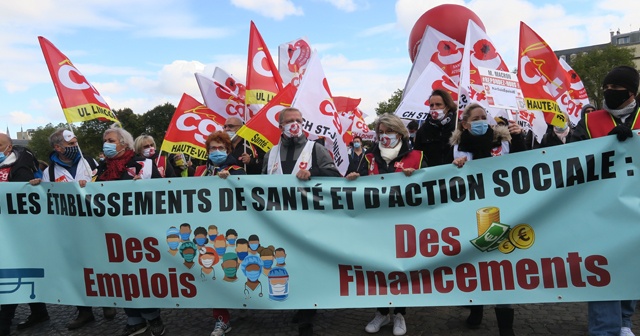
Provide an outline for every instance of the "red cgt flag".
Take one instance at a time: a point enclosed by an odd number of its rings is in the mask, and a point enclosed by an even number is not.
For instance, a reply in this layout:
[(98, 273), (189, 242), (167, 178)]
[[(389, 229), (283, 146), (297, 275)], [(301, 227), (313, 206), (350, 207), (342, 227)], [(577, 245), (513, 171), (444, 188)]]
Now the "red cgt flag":
[(207, 160), (208, 152), (205, 145), (207, 136), (213, 132), (222, 130), (226, 119), (208, 108), (189, 95), (184, 93), (169, 125), (160, 150), (170, 153), (183, 153), (195, 158), (203, 160)]
[(94, 119), (101, 119), (117, 122), (119, 121), (106, 102), (95, 88), (86, 79), (64, 54), (59, 51), (52, 43), (40, 35), (38, 39), (56, 91), (64, 113), (66, 118), (69, 123), (86, 121)]
[(253, 116), (259, 109), (270, 101), (283, 87), (282, 80), (277, 68), (275, 65), (268, 49), (258, 30), (252, 20), (251, 24), (248, 54), (248, 60), (245, 103), (249, 106), (250, 114), (249, 118)]

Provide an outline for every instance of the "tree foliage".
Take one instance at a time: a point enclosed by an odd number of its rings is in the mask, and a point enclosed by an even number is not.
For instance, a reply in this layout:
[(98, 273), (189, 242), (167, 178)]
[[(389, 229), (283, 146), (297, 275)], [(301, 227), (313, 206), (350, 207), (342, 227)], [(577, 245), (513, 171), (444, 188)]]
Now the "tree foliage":
[(616, 66), (627, 65), (636, 68), (633, 60), (634, 56), (633, 51), (630, 49), (609, 44), (603, 48), (593, 50), (586, 53), (577, 55), (574, 59), (569, 62), (571, 66), (580, 77), (586, 89), (588, 96), (592, 102), (598, 109), (602, 107), (603, 96), (602, 87), (602, 82), (607, 73)]
[(390, 113), (394, 114), (401, 101), (403, 93), (403, 89), (397, 89), (387, 101), (383, 101), (378, 103), (378, 107), (374, 109), (378, 116), (386, 113)]
[(48, 161), (48, 156), (52, 149), (49, 143), (49, 136), (56, 130), (60, 128), (65, 128), (66, 124), (61, 123), (56, 126), (50, 123), (46, 125), (38, 127), (33, 133), (29, 142), (28, 146), (33, 152), (36, 157), (37, 158), (46, 162)]

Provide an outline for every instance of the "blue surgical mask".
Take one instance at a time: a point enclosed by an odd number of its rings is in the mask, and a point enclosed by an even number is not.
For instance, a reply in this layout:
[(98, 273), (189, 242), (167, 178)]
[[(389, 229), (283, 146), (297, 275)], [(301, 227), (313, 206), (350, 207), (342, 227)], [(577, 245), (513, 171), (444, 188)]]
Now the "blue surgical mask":
[(230, 139), (232, 139), (236, 136), (236, 132), (230, 131), (228, 131), (226, 132)]
[(195, 243), (199, 246), (204, 246), (202, 245), (206, 244), (207, 240), (206, 238), (195, 238)]
[(194, 258), (195, 258), (195, 254), (191, 253), (185, 253), (187, 254), (183, 254), (183, 257), (186, 262), (193, 262)]
[(260, 271), (255, 270), (257, 271), (246, 271), (246, 276), (249, 280), (253, 282), (257, 281), (261, 273), (260, 272)]
[(213, 242), (217, 236), (218, 235), (209, 235), (209, 240)]
[(248, 256), (248, 252), (238, 252), (237, 255), (239, 260), (242, 261)]
[(179, 246), (179, 242), (168, 242), (168, 245), (171, 250), (177, 250)]
[(63, 155), (67, 158), (73, 160), (75, 160), (79, 155), (79, 147), (77, 146), (73, 146), (69, 147), (65, 147), (64, 153)]
[(257, 244), (253, 243), (255, 244), (249, 244), (250, 249), (254, 251), (258, 249), (257, 248), (261, 245)]
[(281, 265), (285, 263), (285, 257), (278, 257), (280, 258), (276, 258), (276, 263), (280, 265)]
[(0, 165), (6, 158), (6, 154), (5, 156), (4, 152), (0, 152)]
[(209, 154), (208, 159), (215, 164), (218, 165), (222, 164), (227, 158), (227, 152), (223, 151), (216, 150), (210, 153)]
[(112, 143), (107, 143), (106, 141), (103, 145), (103, 152), (104, 154), (107, 158), (111, 158), (117, 155), (116, 144)]
[(190, 234), (191, 233), (180, 233), (180, 236), (181, 240), (185, 241), (189, 240)]
[(269, 269), (271, 268), (273, 264), (273, 260), (263, 260), (264, 267), (265, 269)]
[(215, 248), (215, 249), (217, 253), (217, 254), (221, 256), (225, 254), (226, 250), (226, 247), (217, 247), (219, 248)]
[(360, 148), (361, 146), (362, 145), (358, 142), (354, 142), (353, 147), (356, 148)]
[(233, 245), (235, 244), (236, 240), (237, 239), (229, 239), (227, 240), (228, 244)]
[(477, 136), (484, 135), (487, 131), (489, 126), (487, 120), (476, 120), (478, 121), (474, 121), (470, 122), (471, 127), (469, 132), (473, 135)]

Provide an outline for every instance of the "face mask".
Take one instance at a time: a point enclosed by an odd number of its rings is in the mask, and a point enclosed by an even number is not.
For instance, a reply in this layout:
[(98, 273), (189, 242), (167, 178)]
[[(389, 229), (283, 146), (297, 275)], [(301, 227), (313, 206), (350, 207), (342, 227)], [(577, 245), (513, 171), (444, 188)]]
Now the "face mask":
[(179, 245), (179, 242), (168, 242), (168, 245), (171, 250), (177, 250)]
[(0, 165), (6, 158), (6, 154), (5, 156), (4, 152), (0, 152)]
[(101, 160), (101, 162), (105, 160), (105, 158), (104, 157), (100, 157), (99, 160), (100, 162)]
[(236, 132), (230, 131), (228, 131), (226, 132), (230, 139), (232, 139), (236, 136)]
[(249, 244), (250, 249), (254, 251), (258, 249), (257, 248), (259, 247), (259, 244)]
[(202, 259), (201, 261), (203, 266), (206, 268), (210, 268), (213, 265), (214, 259)]
[(195, 258), (195, 254), (191, 253), (186, 253), (188, 254), (183, 254), (183, 257), (185, 261), (189, 263), (192, 262), (193, 262), (194, 258)]
[(285, 257), (278, 257), (280, 258), (276, 258), (276, 263), (279, 265), (281, 265), (285, 263)]
[(203, 246), (205, 243), (206, 245), (207, 239), (205, 238), (195, 238), (194, 240), (197, 245), (199, 246)]
[(362, 145), (358, 142), (357, 142), (353, 144), (353, 147), (356, 148), (360, 148), (361, 146)]
[(216, 151), (211, 152), (208, 157), (210, 161), (217, 165), (219, 165), (226, 161), (227, 155), (227, 153), (223, 151), (215, 150)]
[(236, 276), (237, 270), (236, 268), (232, 267), (227, 267), (229, 268), (224, 268), (224, 272), (226, 277), (229, 278), (233, 278)]
[(397, 134), (384, 134), (380, 136), (380, 144), (385, 148), (395, 148), (399, 141)]
[(248, 252), (238, 252), (237, 255), (239, 260), (242, 261), (248, 256)]
[(270, 287), (270, 291), (272, 295), (287, 295), (288, 293), (288, 289), (286, 284), (271, 284)]
[(103, 146), (103, 151), (104, 155), (108, 158), (110, 158), (114, 157), (118, 153), (116, 149), (116, 144), (112, 143), (104, 143)]
[(446, 114), (444, 110), (443, 109), (439, 109), (437, 110), (430, 110), (430, 117), (434, 120), (442, 120), (445, 116)]
[(176, 166), (180, 167), (184, 168), (183, 169), (187, 167), (187, 166), (183, 157), (176, 157), (175, 162)]
[(416, 133), (409, 133), (409, 137), (412, 139), (415, 138)]
[(285, 125), (284, 126), (284, 133), (286, 137), (292, 138), (299, 137), (302, 133), (302, 125), (296, 122), (292, 122)]
[(470, 132), (473, 135), (478, 136), (483, 135), (487, 132), (488, 128), (488, 122), (485, 120), (476, 120), (478, 121), (473, 121), (469, 124), (471, 125)]
[(67, 158), (73, 160), (74, 160), (78, 157), (79, 153), (79, 147), (77, 146), (73, 146), (69, 147), (65, 147), (63, 155)]
[(152, 157), (155, 153), (155, 148), (151, 147), (149, 148), (145, 148), (143, 151), (143, 156), (147, 158)]
[(217, 236), (218, 235), (210, 235), (208, 236), (210, 241), (214, 241)]
[(216, 252), (221, 256), (225, 254), (226, 250), (226, 247), (218, 247), (220, 248), (215, 248)]
[(260, 271), (247, 271), (246, 273), (246, 277), (252, 282), (253, 282), (257, 281), (260, 275)]
[(180, 236), (181, 240), (185, 241), (189, 240), (190, 234), (191, 233), (180, 233)]
[(629, 99), (629, 90), (613, 90), (609, 89), (604, 91), (604, 99), (606, 106), (610, 109), (619, 109), (623, 103)]
[(264, 267), (265, 269), (269, 269), (271, 268), (273, 264), (273, 260), (263, 260)]
[(236, 239), (228, 239), (227, 241), (229, 245), (234, 245), (236, 241)]

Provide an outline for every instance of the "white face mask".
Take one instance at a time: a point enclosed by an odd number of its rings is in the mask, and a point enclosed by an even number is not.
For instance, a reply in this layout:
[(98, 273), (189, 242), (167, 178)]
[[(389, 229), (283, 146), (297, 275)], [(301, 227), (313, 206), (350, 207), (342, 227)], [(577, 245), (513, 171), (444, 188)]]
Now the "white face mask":
[(147, 158), (151, 157), (152, 156), (155, 154), (155, 148), (151, 147), (149, 148), (147, 148), (143, 149), (143, 156)]
[(214, 260), (212, 259), (202, 259), (202, 263), (205, 268), (210, 268), (213, 264)]
[(398, 136), (397, 134), (384, 134), (380, 136), (380, 145), (385, 148), (395, 148), (399, 141)]
[(291, 138), (293, 138), (298, 137), (302, 135), (302, 124), (295, 122), (291, 122), (289, 123), (284, 125), (283, 127), (285, 136)]
[(284, 295), (288, 294), (287, 292), (287, 288), (285, 284), (272, 284), (271, 286), (273, 295)]
[(444, 110), (442, 109), (438, 109), (436, 110), (430, 110), (430, 115), (433, 120), (442, 120), (445, 116), (446, 114)]

